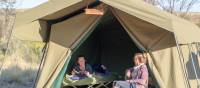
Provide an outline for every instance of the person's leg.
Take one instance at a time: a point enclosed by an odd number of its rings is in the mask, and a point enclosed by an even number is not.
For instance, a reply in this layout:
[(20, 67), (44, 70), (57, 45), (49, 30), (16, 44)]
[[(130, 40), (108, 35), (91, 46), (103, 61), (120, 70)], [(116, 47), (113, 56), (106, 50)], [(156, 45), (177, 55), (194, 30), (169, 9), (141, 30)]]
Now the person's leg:
[(130, 88), (130, 83), (126, 81), (116, 81), (115, 86), (112, 88)]
[(136, 84), (134, 83), (130, 83), (130, 88), (136, 88)]

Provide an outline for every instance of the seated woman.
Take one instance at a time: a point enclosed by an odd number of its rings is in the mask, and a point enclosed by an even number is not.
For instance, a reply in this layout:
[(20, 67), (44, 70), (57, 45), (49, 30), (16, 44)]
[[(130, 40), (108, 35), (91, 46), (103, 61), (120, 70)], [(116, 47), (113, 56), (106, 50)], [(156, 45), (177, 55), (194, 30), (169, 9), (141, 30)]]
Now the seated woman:
[(93, 74), (92, 67), (88, 64), (86, 64), (85, 56), (81, 55), (78, 57), (77, 64), (74, 68), (73, 67), (72, 74), (73, 75), (72, 79), (78, 79), (76, 80), (81, 79), (91, 76), (92, 72)]
[(126, 75), (126, 80), (124, 81), (116, 81), (115, 84), (113, 88), (147, 88), (148, 86), (148, 70), (146, 65), (145, 64), (144, 57), (142, 53), (136, 53), (133, 59), (133, 60), (135, 64), (136, 65), (132, 68), (127, 70)]

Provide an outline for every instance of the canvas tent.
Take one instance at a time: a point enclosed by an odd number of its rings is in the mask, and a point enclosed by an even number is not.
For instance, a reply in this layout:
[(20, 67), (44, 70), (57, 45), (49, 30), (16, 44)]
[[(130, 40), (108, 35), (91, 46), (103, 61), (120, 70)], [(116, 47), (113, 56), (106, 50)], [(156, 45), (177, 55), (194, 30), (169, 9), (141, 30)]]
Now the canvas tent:
[[(92, 36), (93, 32), (98, 29), (98, 25), (102, 23), (111, 23), (114, 21), (105, 21), (113, 17), (117, 19), (121, 26), (128, 36), (135, 44), (140, 50), (148, 51), (148, 63), (150, 70), (153, 74), (160, 88), (196, 88), (199, 84), (199, 74), (198, 57), (199, 52), (194, 52), (199, 50), (199, 44), (200, 40), (199, 37), (200, 29), (194, 24), (165, 12), (158, 9), (140, 0), (102, 0), (98, 1), (94, 0), (89, 0), (89, 7), (95, 8), (102, 4), (104, 9), (109, 13), (114, 14), (110, 16), (105, 16), (87, 15), (83, 13), (88, 1), (86, 0), (51, 0), (46, 3), (17, 15), (16, 22), (14, 28), (13, 36), (25, 40), (38, 41), (42, 41), (47, 42), (47, 46), (46, 51), (44, 58), (42, 62), (42, 68), (39, 74), (36, 87), (39, 88), (47, 88), (51, 87), (56, 88), (61, 86), (62, 80), (66, 71), (70, 64), (74, 54), (82, 44), (90, 38), (89, 36)], [(116, 39), (119, 37), (108, 37), (108, 38)], [(99, 55), (102, 57), (111, 55), (112, 53), (108, 55)], [(110, 32), (109, 35), (113, 35)], [(190, 53), (190, 48), (192, 53)], [(120, 32), (115, 34), (123, 32), (123, 31)]]

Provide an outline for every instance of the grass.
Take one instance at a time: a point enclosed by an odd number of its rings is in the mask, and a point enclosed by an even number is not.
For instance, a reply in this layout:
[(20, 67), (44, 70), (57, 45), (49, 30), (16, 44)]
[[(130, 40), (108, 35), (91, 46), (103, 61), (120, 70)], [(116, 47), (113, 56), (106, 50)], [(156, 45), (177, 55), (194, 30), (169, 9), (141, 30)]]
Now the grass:
[(42, 54), (42, 50), (44, 46), (44, 43), (40, 42), (35, 42), (16, 40), (12, 40), (12, 41), (8, 50), (8, 53), (5, 57), (4, 55), (3, 48), (2, 48), (5, 44), (4, 45), (2, 41), (0, 44), (0, 65), (3, 64), (2, 72), (0, 74), (0, 87), (3, 88), (32, 88), (34, 81), (35, 80), (38, 68)]

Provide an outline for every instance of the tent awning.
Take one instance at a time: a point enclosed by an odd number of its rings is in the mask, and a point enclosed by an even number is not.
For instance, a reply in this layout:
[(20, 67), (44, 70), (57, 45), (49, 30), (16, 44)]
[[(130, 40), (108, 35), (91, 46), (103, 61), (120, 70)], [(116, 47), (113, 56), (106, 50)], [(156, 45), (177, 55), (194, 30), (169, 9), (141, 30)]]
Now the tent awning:
[(168, 31), (175, 33), (177, 36), (180, 44), (183, 44), (195, 42), (200, 42), (200, 38), (197, 37), (200, 37), (199, 32), (200, 34), (200, 28), (196, 25), (190, 22), (173, 15), (164, 11), (160, 10), (157, 8), (140, 0), (125, 0), (127, 1), (119, 0), (100, 0), (103, 2), (111, 6), (112, 7), (116, 8), (133, 16), (148, 22), (152, 24), (162, 28)]
[[(190, 22), (185, 20), (166, 12), (162, 11), (155, 7), (140, 0), (125, 0), (127, 1), (119, 0), (100, 0), (103, 2), (111, 6), (129, 14), (133, 16), (143, 20), (166, 30), (170, 32), (172, 32), (176, 34), (179, 41), (179, 43), (183, 44), (195, 42), (200, 42), (199, 34), (200, 32), (200, 28), (196, 25)], [(84, 2), (81, 0), (52, 0), (50, 1), (45, 3), (35, 8), (29, 10), (17, 15), (15, 26), (14, 29), (19, 29), (18, 27), (22, 26), (26, 26), (27, 24), (31, 24), (35, 21), (40, 19), (41, 20), (50, 20), (59, 18), (71, 13), (77, 10), (86, 6), (86, 2)], [(35, 30), (32, 28), (30, 29), (26, 29), (29, 30)], [(41, 40), (39, 39), (34, 39), (37, 40)]]
[[(56, 0), (52, 1), (49, 1), (34, 8), (28, 10), (18, 14), (17, 13), (15, 27), (16, 27), (30, 23), (34, 21), (50, 15), (55, 13), (63, 9), (71, 6), (82, 1), (83, 0)], [(71, 10), (73, 9), (74, 11), (74, 8), (71, 8), (67, 10)], [(70, 12), (63, 12), (66, 13), (72, 13)]]
[(18, 39), (24, 40), (39, 41), (45, 41), (47, 38), (47, 22), (45, 21), (39, 21), (37, 20), (32, 22), (22, 26), (16, 27), (13, 29), (13, 33), (12, 36), (16, 37)]

